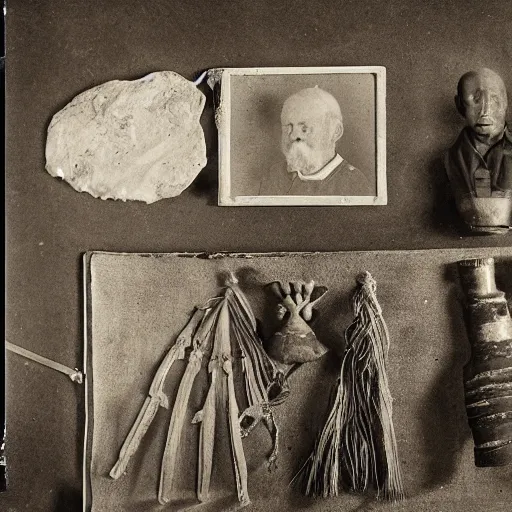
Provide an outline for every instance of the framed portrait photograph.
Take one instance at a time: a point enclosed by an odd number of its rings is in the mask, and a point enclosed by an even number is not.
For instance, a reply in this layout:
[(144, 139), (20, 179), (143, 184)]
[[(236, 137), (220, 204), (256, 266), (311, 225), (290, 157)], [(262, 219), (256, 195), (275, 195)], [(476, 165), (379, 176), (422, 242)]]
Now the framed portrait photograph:
[(386, 167), (386, 69), (380, 66), (359, 66), (353, 67), (247, 68), (237, 68), (212, 70), (217, 93), (216, 116), (219, 133), (219, 206), (262, 206), (327, 205), (338, 206), (387, 205)]

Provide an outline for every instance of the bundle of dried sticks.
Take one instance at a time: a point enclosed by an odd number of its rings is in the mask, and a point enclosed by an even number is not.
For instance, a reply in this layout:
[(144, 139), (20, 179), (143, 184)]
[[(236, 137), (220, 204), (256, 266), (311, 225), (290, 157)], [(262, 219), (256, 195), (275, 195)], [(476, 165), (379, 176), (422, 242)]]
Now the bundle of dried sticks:
[[(242, 506), (250, 503), (247, 487), (247, 470), (242, 440), (262, 420), (273, 438), (273, 448), (268, 460), (270, 469), (276, 462), (278, 447), (278, 429), (275, 422), (272, 408), (285, 400), (289, 393), (284, 374), (266, 354), (256, 331), (256, 321), (250, 305), (238, 285), (235, 277), (231, 275), (227, 282), (224, 296), (210, 299), (205, 305), (197, 309), (165, 357), (153, 380), (146, 400), (121, 449), (118, 461), (109, 473), (112, 478), (117, 479), (124, 473), (130, 458), (135, 452), (160, 406), (168, 408), (168, 400), (162, 389), (165, 379), (175, 360), (188, 358), (188, 364), (179, 386), (170, 422), (167, 440), (162, 461), (158, 499), (163, 505), (172, 499), (172, 483), (177, 470), (176, 463), (190, 395), (194, 381), (200, 370), (203, 357), (211, 353), (208, 369), (210, 376), (210, 385), (202, 409), (195, 414), (193, 423), (200, 424), (198, 466), (197, 497), (201, 502), (208, 499), (212, 471), (216, 416), (218, 413), (227, 415), (238, 498)], [(249, 407), (240, 414), (235, 392), (233, 370), (234, 350), (237, 346), (240, 351), (246, 396)], [(223, 405), (223, 410), (219, 411), (219, 405)]]
[(376, 282), (367, 271), (358, 277), (358, 287), (352, 300), (355, 319), (346, 332), (346, 346), (333, 405), (323, 430), (316, 443), (314, 450), (299, 473), (304, 478), (306, 495), (327, 497), (338, 495), (340, 486), (359, 493), (373, 489), (377, 496), (395, 501), (404, 498), (403, 487), (392, 420), (392, 400), (389, 389), (386, 368), (389, 345), (389, 336), (376, 295)]

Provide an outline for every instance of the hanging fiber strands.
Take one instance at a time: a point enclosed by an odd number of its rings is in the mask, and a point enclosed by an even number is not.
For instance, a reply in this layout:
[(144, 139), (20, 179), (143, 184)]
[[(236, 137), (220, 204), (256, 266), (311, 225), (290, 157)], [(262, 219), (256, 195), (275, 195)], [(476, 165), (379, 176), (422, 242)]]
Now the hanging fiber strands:
[(273, 439), (273, 448), (268, 459), (269, 470), (276, 466), (278, 447), (278, 429), (274, 419), (273, 407), (284, 402), (289, 395), (289, 389), (286, 380), (288, 373), (285, 374), (267, 354), (259, 337), (256, 330), (256, 321), (249, 304), (237, 284), (233, 275), (226, 293), (232, 325), (232, 330), (235, 340), (242, 352), (242, 364), (248, 407), (240, 416), (240, 425), (248, 425), (241, 427), (242, 437), (246, 437), (256, 426), (260, 421), (264, 423)]
[(342, 487), (357, 492), (374, 491), (378, 497), (396, 501), (405, 498), (392, 420), (392, 400), (389, 389), (386, 368), (389, 345), (389, 336), (376, 295), (376, 283), (368, 271), (357, 278), (358, 286), (352, 300), (355, 319), (346, 332), (346, 346), (333, 405), (321, 434), (317, 440), (314, 450), (299, 473), (304, 478), (306, 495), (327, 497), (337, 496)]
[[(235, 278), (232, 274), (226, 284), (224, 296), (210, 299), (203, 307), (197, 308), (189, 322), (165, 357), (153, 380), (146, 400), (121, 449), (118, 461), (109, 474), (115, 480), (122, 475), (160, 407), (168, 407), (168, 401), (163, 392), (164, 382), (174, 362), (179, 359), (189, 359), (179, 385), (170, 421), (167, 439), (162, 460), (158, 498), (162, 505), (171, 501), (183, 429), (185, 428), (189, 398), (195, 380), (201, 369), (203, 357), (209, 357), (208, 372), (210, 376), (209, 386), (202, 409), (195, 414), (192, 423), (199, 425), (197, 496), (201, 502), (208, 500), (213, 461), (216, 417), (222, 414), (226, 418), (230, 440), (238, 499), (243, 506), (250, 503), (247, 487), (247, 468), (242, 441), (261, 420), (265, 424), (273, 440), (273, 447), (268, 459), (269, 469), (276, 464), (278, 445), (278, 430), (274, 420), (273, 407), (284, 401), (289, 394), (284, 373), (268, 356), (256, 331), (256, 320), (249, 303), (239, 287)], [(240, 353), (243, 381), (248, 407), (240, 414), (236, 396), (233, 366), (237, 361)]]

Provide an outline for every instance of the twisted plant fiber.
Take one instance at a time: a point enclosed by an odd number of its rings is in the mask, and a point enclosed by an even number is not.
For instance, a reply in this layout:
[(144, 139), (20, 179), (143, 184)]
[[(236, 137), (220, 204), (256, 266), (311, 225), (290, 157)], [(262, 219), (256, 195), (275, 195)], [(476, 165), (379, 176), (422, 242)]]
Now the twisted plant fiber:
[(373, 489), (379, 497), (394, 500), (403, 499), (404, 495), (392, 419), (392, 400), (389, 390), (386, 368), (386, 362), (389, 345), (389, 335), (375, 293), (377, 284), (368, 272), (358, 277), (358, 287), (352, 300), (355, 319), (346, 331), (346, 347), (333, 405), (323, 430), (317, 441), (313, 452), (302, 471), (306, 478), (305, 494), (324, 497), (337, 495), (341, 486), (360, 493)]

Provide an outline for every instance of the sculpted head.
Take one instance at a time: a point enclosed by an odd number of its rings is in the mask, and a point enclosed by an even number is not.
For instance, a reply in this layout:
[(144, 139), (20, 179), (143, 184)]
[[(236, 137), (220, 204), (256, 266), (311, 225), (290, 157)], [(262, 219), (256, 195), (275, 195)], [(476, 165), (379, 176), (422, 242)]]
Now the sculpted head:
[(477, 71), (471, 71), (463, 75), (459, 81), (455, 100), (458, 111), (464, 117), (471, 128), (478, 136), (491, 139), (501, 136), (505, 126), (506, 114), (508, 105), (506, 88), (503, 80), (498, 74), (486, 67)]
[(304, 89), (288, 97), (284, 103), (281, 114), (282, 135), (281, 146), (282, 151), (286, 158), (289, 172), (299, 172), (305, 175), (314, 173), (326, 165), (336, 154), (335, 144), (341, 137), (343, 133), (343, 124), (341, 111), (338, 103), (332, 95), (317, 87)]

